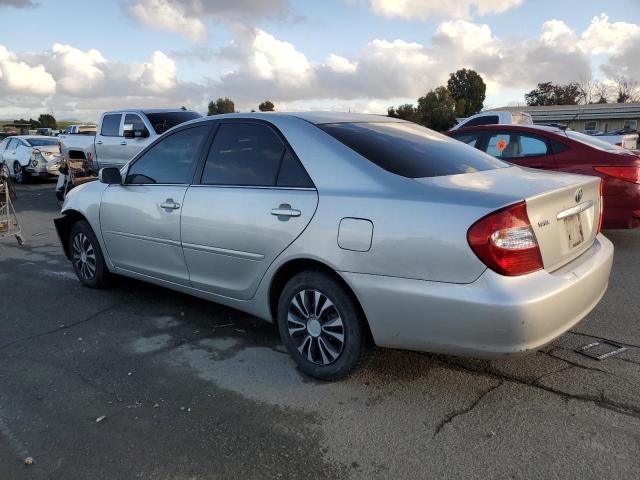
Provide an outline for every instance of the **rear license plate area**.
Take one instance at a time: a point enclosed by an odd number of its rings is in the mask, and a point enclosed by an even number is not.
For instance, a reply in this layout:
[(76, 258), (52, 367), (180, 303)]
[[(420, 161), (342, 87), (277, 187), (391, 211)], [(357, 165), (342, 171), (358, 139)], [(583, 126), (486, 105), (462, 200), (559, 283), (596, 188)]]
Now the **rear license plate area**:
[(563, 220), (567, 236), (570, 250), (580, 245), (584, 240), (584, 235), (582, 225), (581, 218), (579, 214), (578, 214), (566, 218)]

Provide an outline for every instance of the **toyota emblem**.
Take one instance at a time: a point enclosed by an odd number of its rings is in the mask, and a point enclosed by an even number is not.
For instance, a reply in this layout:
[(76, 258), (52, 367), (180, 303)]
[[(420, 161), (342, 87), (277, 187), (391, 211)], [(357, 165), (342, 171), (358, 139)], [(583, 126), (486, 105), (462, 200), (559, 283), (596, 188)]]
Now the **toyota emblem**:
[(579, 188), (575, 193), (575, 199), (576, 203), (579, 203), (581, 200), (583, 196), (583, 192), (582, 188)]

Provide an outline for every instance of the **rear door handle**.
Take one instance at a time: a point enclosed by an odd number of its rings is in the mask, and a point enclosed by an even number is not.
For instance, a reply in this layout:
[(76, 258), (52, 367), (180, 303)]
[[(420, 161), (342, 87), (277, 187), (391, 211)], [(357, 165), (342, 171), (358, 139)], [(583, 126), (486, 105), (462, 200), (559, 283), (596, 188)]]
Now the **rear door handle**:
[(288, 204), (282, 204), (277, 208), (271, 209), (271, 214), (275, 216), (282, 217), (298, 217), (301, 215), (301, 211), (293, 208)]
[(173, 199), (167, 199), (166, 201), (159, 204), (160, 207), (167, 210), (173, 210), (178, 209), (180, 208), (180, 204), (173, 201)]
[(101, 145), (104, 143), (100, 140), (99, 140), (95, 142), (97, 145)]
[(127, 142), (126, 141), (123, 141), (119, 144), (123, 146), (127, 145)]

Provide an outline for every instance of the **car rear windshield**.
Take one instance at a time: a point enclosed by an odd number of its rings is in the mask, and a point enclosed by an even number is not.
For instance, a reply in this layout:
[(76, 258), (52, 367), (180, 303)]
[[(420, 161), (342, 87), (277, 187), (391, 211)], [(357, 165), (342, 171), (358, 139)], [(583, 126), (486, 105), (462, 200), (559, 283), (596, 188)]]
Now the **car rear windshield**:
[(419, 178), (451, 175), (488, 170), (511, 166), (506, 163), (492, 157), (472, 147), (416, 124), (405, 122), (392, 123), (346, 123), (320, 124), (318, 127), (370, 161), (389, 172), (409, 178)]
[(181, 111), (179, 112), (168, 112), (144, 113), (147, 117), (157, 134), (161, 134), (179, 124), (201, 117), (201, 115), (195, 112), (185, 111)]
[(59, 144), (59, 141), (54, 139), (29, 139), (28, 142), (31, 146), (35, 147), (48, 146), (54, 146)]
[(619, 150), (623, 148), (605, 141), (589, 135), (574, 131), (566, 130), (565, 134), (570, 138), (581, 143), (589, 145), (589, 146), (609, 151), (614, 150)]

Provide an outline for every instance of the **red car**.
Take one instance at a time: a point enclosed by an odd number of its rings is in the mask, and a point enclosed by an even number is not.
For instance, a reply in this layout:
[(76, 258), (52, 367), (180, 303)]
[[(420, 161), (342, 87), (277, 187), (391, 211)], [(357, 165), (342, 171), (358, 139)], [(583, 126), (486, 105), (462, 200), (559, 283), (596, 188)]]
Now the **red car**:
[(522, 166), (527, 167), (597, 176), (602, 178), (604, 199), (603, 228), (635, 228), (640, 226), (640, 154), (608, 143), (591, 136), (567, 129), (548, 126), (499, 124), (463, 128), (447, 132), (445, 134), (498, 158)]

